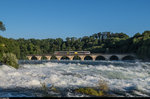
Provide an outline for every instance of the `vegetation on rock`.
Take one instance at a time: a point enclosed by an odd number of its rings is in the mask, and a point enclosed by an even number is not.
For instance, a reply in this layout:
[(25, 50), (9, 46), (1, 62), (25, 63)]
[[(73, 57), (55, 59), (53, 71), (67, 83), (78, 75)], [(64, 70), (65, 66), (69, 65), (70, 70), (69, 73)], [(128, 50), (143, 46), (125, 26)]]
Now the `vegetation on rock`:
[(109, 88), (107, 84), (104, 80), (99, 80), (98, 86), (95, 88), (88, 87), (84, 88), (79, 88), (74, 91), (76, 92), (88, 95), (97, 96), (110, 96), (108, 94)]
[(14, 54), (12, 53), (3, 53), (0, 59), (0, 61), (4, 64), (11, 66), (17, 69), (19, 68), (18, 61), (18, 60)]
[(60, 93), (59, 92), (54, 86), (48, 87), (47, 87), (45, 83), (41, 83), (42, 88), (41, 86), (41, 88), (43, 92), (43, 95), (41, 96), (46, 97), (56, 97), (56, 95), (54, 95), (50, 94), (50, 91), (52, 91), (56, 93)]
[(74, 90), (77, 92), (84, 94), (95, 96), (103, 96), (104, 95), (102, 91), (98, 91), (92, 88), (88, 87), (89, 88), (81, 88)]

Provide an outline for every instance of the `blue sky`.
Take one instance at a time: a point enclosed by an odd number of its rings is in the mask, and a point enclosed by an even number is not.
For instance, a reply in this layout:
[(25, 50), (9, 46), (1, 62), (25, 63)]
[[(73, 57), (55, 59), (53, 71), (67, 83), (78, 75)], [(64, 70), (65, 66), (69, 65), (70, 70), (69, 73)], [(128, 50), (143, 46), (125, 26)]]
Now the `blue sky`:
[(138, 32), (142, 33), (146, 30), (150, 30), (150, 0), (0, 0), (0, 19), (5, 25), (7, 30), (4, 32), (0, 31), (0, 35), (1, 35), (8, 38), (16, 38), (14, 39), (23, 38), (27, 39), (32, 38), (40, 39), (53, 38), (61, 38), (65, 39), (67, 37), (77, 37), (77, 38), (85, 36), (89, 36), (95, 33), (108, 31), (113, 32), (121, 32), (125, 33), (130, 36), (132, 36), (136, 33)]

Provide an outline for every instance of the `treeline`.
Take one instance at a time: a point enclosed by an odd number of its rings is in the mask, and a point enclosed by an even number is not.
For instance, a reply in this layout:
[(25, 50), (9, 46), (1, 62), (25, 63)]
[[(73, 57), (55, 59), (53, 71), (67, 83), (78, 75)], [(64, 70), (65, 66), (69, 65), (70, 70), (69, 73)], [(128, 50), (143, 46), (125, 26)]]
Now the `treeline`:
[(150, 31), (144, 31), (142, 34), (138, 33), (137, 33), (132, 37), (130, 37), (124, 33), (118, 33), (102, 32), (96, 33), (90, 36), (85, 36), (81, 38), (71, 37), (67, 37), (65, 41), (61, 38), (51, 39), (52, 38), (46, 39), (22, 39), (24, 38), (16, 39), (11, 39), (5, 38), (0, 36), (0, 54), (2, 54), (4, 52), (10, 52), (16, 54), (17, 58), (20, 59), (26, 59), (26, 55), (31, 54), (47, 54), (52, 53), (55, 51), (82, 51), (82, 50), (86, 51), (90, 51), (93, 53), (133, 53), (137, 55), (139, 57), (137, 58), (146, 59), (150, 59)]

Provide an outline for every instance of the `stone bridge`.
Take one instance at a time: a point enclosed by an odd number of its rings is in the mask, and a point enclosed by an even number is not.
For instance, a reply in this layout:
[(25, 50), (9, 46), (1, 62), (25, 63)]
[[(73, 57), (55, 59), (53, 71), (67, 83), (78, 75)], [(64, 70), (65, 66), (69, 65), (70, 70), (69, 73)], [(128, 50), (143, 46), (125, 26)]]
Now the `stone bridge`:
[(77, 54), (79, 55), (75, 54), (69, 55), (65, 54), (61, 54), (57, 55), (53, 54), (37, 55), (27, 55), (27, 58), (30, 60), (32, 60), (33, 56), (34, 57), (38, 60), (42, 60), (42, 57), (44, 57), (48, 60), (51, 60), (52, 56), (55, 56), (57, 60), (60, 60), (64, 57), (66, 57), (70, 60), (74, 60), (74, 57), (77, 56), (81, 59), (80, 60), (84, 61), (85, 59), (86, 61), (86, 57), (90, 57), (90, 60), (94, 60), (92, 61), (99, 60), (123, 60), (127, 58), (127, 59), (130, 58), (129, 60), (132, 59), (136, 59), (136, 56), (133, 54), (106, 54), (98, 53), (94, 53), (92, 54), (86, 54), (88, 55), (82, 54)]

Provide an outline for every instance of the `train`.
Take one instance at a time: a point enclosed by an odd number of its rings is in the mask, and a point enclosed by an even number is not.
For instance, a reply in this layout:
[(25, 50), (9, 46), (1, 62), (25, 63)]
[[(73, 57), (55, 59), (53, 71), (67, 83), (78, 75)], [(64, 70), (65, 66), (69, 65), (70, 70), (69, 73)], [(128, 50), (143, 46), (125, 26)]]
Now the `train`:
[(60, 55), (58, 54), (62, 55), (61, 54), (65, 55), (63, 54), (67, 55), (71, 55), (78, 54), (78, 55), (82, 54), (86, 55), (84, 54), (90, 54), (90, 51), (55, 51), (54, 54), (56, 55)]

